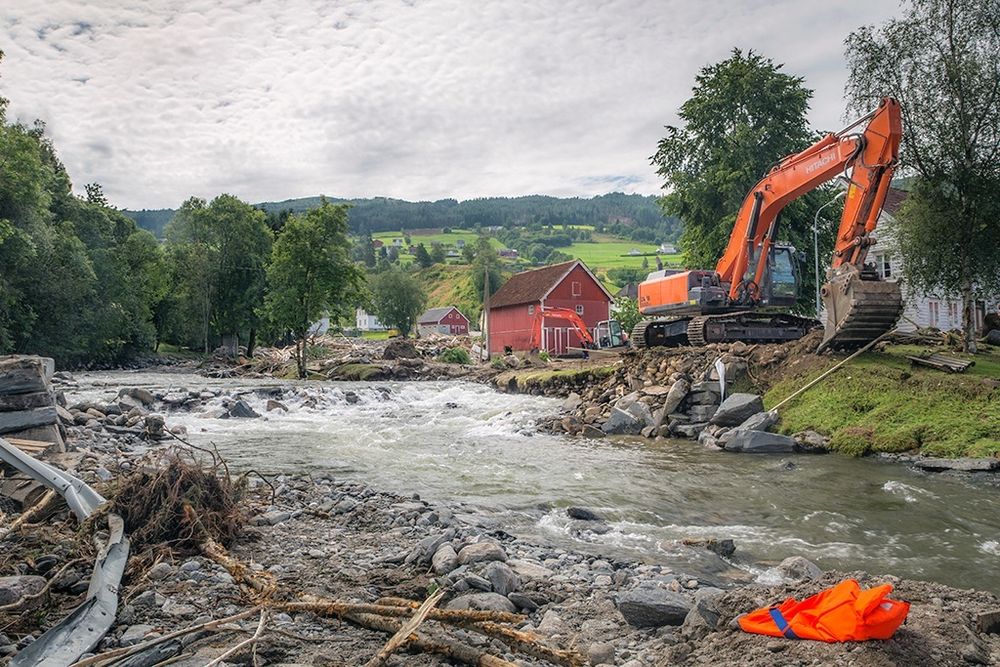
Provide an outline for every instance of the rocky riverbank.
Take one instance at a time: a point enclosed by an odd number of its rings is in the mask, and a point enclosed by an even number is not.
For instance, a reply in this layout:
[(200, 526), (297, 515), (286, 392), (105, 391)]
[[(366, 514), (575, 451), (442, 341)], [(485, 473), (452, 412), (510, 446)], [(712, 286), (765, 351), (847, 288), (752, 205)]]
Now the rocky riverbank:
[[(511, 536), (489, 507), (425, 501), (379, 490), (357, 481), (324, 474), (265, 477), (233, 471), (239, 533), (225, 541), (223, 554), (197, 547), (189, 538), (158, 543), (144, 541), (145, 526), (126, 526), (134, 541), (114, 625), (95, 651), (135, 650), (120, 665), (150, 665), (169, 660), (192, 667), (211, 663), (263, 628), (257, 639), (225, 657), (220, 664), (363, 665), (383, 647), (390, 631), (374, 629), (371, 617), (331, 612), (331, 603), (398, 608), (400, 597), (417, 603), (443, 590), (438, 606), (448, 611), (481, 610), (500, 615), (507, 630), (521, 632), (519, 645), (509, 635), (430, 619), (419, 629), (428, 646), (459, 643), (478, 656), (486, 653), (518, 665), (553, 664), (538, 653), (566, 664), (616, 665), (729, 664), (987, 664), (1000, 658), (1000, 638), (994, 634), (989, 614), (1000, 609), (1000, 600), (990, 594), (852, 572), (865, 586), (888, 581), (897, 585), (897, 596), (913, 603), (910, 619), (891, 641), (848, 645), (830, 645), (746, 635), (731, 623), (738, 614), (794, 596), (809, 595), (849, 575), (821, 571), (802, 557), (756, 567), (755, 574), (735, 566), (738, 542), (695, 539), (662, 546), (676, 557), (644, 563), (605, 555), (593, 544), (586, 552)], [(227, 473), (209, 454), (178, 442), (185, 434), (168, 422), (173, 411), (224, 410), (230, 419), (253, 419), (245, 396), (196, 389), (157, 391), (123, 387), (115, 400), (99, 403), (73, 400), (74, 378), (64, 374), (57, 387), (68, 393), (62, 424), (67, 453), (49, 453), (48, 460), (86, 480), (108, 498), (134, 492), (177, 460), (193, 462), (221, 477)], [(81, 530), (58, 502), (4, 536), (0, 589), (0, 623), (4, 624), (0, 653), (12, 656), (81, 601), (89, 588), (95, 523)], [(600, 513), (579, 507), (567, 509), (568, 530), (583, 539), (610, 530)], [(395, 665), (450, 664), (454, 661), (413, 647), (388, 660)], [(307, 386), (266, 397), (268, 408), (282, 410), (281, 401), (309, 401)], [(232, 616), (231, 622), (154, 644), (155, 638)], [(262, 602), (268, 609), (263, 625), (259, 619)], [(5, 506), (9, 520), (18, 518), (14, 508)]]

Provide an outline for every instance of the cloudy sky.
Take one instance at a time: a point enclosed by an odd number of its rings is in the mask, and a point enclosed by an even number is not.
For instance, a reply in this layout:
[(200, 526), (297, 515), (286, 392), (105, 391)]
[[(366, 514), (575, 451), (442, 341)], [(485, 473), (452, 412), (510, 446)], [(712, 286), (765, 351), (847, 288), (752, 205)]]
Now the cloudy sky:
[(319, 194), (350, 197), (389, 196), (414, 200), (520, 194), (591, 195), (615, 191), (656, 193), (659, 185), (648, 159), (702, 66), (724, 59), (733, 47), (752, 48), (782, 63), (816, 90), (810, 119), (817, 129), (837, 129), (843, 121), (844, 37), (858, 25), (881, 22), (897, 10), (897, 0), (389, 0), (8, 0), (0, 17), (0, 46), (7, 55), (0, 69), (0, 94), (11, 99), (10, 115), (23, 120), (43, 119), (79, 191), (87, 182), (100, 182), (115, 205), (132, 208), (175, 207), (186, 198), (230, 192), (253, 202)]

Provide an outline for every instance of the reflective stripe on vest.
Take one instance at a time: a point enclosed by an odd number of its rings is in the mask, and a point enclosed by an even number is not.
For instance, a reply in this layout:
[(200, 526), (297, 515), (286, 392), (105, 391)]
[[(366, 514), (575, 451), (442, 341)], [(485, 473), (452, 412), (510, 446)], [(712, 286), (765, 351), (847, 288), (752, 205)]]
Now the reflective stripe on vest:
[(770, 615), (778, 629), (787, 639), (800, 639), (794, 632), (778, 608), (773, 607), (769, 609)]

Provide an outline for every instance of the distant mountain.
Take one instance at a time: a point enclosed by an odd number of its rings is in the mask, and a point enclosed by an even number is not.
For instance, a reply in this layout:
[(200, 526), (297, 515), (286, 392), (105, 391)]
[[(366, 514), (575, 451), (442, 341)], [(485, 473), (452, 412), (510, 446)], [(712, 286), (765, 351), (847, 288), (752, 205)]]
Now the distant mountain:
[[(598, 225), (618, 228), (625, 227), (679, 231), (679, 221), (664, 218), (656, 202), (656, 197), (631, 194), (613, 193), (590, 198), (562, 198), (537, 195), (517, 197), (493, 197), (459, 201), (452, 199), (416, 202), (387, 198), (349, 199), (327, 198), (330, 202), (351, 204), (350, 223), (352, 233), (366, 230), (372, 232), (448, 227), (470, 229), (479, 227), (506, 226), (534, 223), (546, 225)], [(142, 227), (163, 238), (165, 226), (174, 215), (174, 209), (123, 211)], [(270, 213), (277, 213), (286, 210), (296, 213), (318, 206), (321, 198), (317, 196), (256, 204), (258, 208)]]

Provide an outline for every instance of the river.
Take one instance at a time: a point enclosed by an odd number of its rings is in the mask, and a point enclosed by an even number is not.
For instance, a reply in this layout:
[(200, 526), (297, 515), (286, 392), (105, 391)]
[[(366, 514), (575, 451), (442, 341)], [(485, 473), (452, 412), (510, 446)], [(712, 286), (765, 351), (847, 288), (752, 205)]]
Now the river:
[[(655, 562), (667, 560), (678, 539), (704, 537), (733, 538), (738, 548), (734, 563), (759, 576), (767, 563), (800, 554), (827, 569), (864, 570), (1000, 592), (1000, 572), (995, 567), (1000, 550), (1000, 489), (959, 477), (922, 473), (904, 466), (832, 455), (738, 455), (708, 450), (690, 441), (591, 440), (536, 433), (534, 419), (557, 412), (559, 400), (498, 393), (484, 386), (464, 382), (284, 383), (275, 381), (213, 380), (193, 375), (113, 372), (78, 375), (80, 389), (67, 397), (111, 400), (120, 386), (236, 392), (268, 387), (285, 389), (281, 399), (291, 410), (265, 412), (266, 396), (246, 393), (246, 401), (265, 417), (258, 419), (223, 419), (187, 412), (168, 412), (168, 425), (184, 424), (194, 445), (215, 444), (233, 467), (269, 473), (315, 471), (356, 479), (386, 490), (488, 509), (508, 532), (553, 543)], [(564, 507), (583, 505), (605, 516), (614, 529), (605, 535), (588, 535), (585, 543), (570, 535)]]

